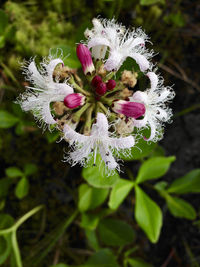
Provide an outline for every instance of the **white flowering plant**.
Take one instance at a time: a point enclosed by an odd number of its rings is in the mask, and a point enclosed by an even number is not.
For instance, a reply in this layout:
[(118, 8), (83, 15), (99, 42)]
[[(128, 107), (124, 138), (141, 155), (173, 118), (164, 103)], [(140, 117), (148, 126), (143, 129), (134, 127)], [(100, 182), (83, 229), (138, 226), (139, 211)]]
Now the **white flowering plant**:
[[(101, 243), (107, 246), (120, 246), (121, 248), (134, 242), (136, 234), (129, 224), (122, 221), (107, 217), (115, 213), (133, 189), (135, 193), (135, 211), (134, 216), (136, 221), (152, 243), (156, 243), (159, 238), (163, 219), (160, 207), (144, 191), (141, 184), (149, 186), (165, 199), (170, 211), (174, 216), (189, 219), (194, 219), (196, 215), (194, 208), (187, 202), (170, 194), (193, 192), (199, 172), (190, 174), (187, 177), (194, 177), (192, 189), (180, 188), (181, 178), (171, 185), (161, 181), (153, 185), (147, 181), (160, 178), (166, 174), (175, 157), (165, 157), (161, 148), (156, 144), (163, 136), (165, 123), (170, 123), (172, 118), (172, 111), (169, 106), (175, 95), (173, 88), (165, 85), (163, 77), (159, 74), (156, 64), (151, 61), (155, 53), (147, 48), (151, 43), (149, 38), (142, 29), (128, 29), (114, 20), (96, 18), (92, 19), (93, 27), (85, 30), (85, 38), (76, 47), (76, 53), (82, 69), (72, 68), (66, 64), (71, 55), (63, 54), (61, 50), (51, 50), (49, 56), (43, 60), (40, 64), (36, 64), (36, 57), (21, 65), (27, 82), (26, 91), (19, 96), (16, 101), (24, 111), (31, 111), (41, 127), (52, 132), (58, 132), (61, 140), (66, 142), (64, 160), (72, 166), (78, 164), (83, 167), (82, 176), (87, 183), (81, 184), (78, 189), (77, 209), (58, 231), (54, 244), (72, 222), (80, 214), (80, 225), (84, 230), (90, 247), (96, 252), (88, 261), (86, 266), (96, 266), (101, 255), (110, 261), (102, 263), (112, 267), (119, 266), (113, 254), (108, 250), (102, 248), (96, 235), (97, 230)], [(137, 265), (143, 261), (128, 257), (134, 252), (130, 249), (124, 253), (123, 266), (151, 266), (149, 265)], [(123, 161), (141, 160), (142, 163), (135, 178), (129, 168), (123, 165)], [(131, 68), (126, 68), (126, 58), (131, 58)], [(108, 207), (101, 206), (109, 196)], [(16, 266), (21, 266), (19, 252), (15, 251), (20, 263)], [(39, 264), (41, 258), (35, 259), (35, 264)], [(44, 251), (48, 254), (51, 248), (47, 247)], [(127, 179), (120, 177), (120, 171)], [(43, 207), (38, 207), (33, 214)]]
[[(22, 65), (23, 71), (29, 84), (25, 93), (21, 94), (17, 101), (24, 111), (32, 111), (39, 123), (50, 130), (55, 128), (61, 132), (61, 137), (69, 143), (71, 150), (64, 159), (73, 165), (78, 164), (87, 167), (92, 158), (94, 167), (96, 163), (96, 155), (100, 153), (103, 164), (99, 169), (104, 169), (106, 175), (112, 174), (116, 170), (120, 171), (120, 154), (131, 154), (131, 149), (138, 145), (139, 139), (156, 142), (162, 138), (164, 123), (171, 121), (172, 113), (169, 104), (175, 95), (172, 88), (164, 85), (164, 80), (157, 72), (157, 68), (150, 60), (154, 53), (145, 46), (149, 41), (148, 36), (140, 29), (127, 29), (113, 20), (100, 19), (94, 18), (93, 23), (93, 28), (85, 30), (86, 41), (77, 45), (77, 55), (81, 64), (84, 75), (84, 79), (80, 77), (79, 72), (64, 65), (61, 54), (54, 55), (50, 54), (48, 58), (43, 60), (37, 68), (34, 58)], [(123, 70), (120, 79), (116, 80), (116, 76), (127, 57), (131, 57), (140, 69), (137, 71), (149, 80), (147, 87), (140, 90), (135, 90), (138, 72), (133, 71)], [(144, 129), (149, 129), (149, 136), (144, 135)]]

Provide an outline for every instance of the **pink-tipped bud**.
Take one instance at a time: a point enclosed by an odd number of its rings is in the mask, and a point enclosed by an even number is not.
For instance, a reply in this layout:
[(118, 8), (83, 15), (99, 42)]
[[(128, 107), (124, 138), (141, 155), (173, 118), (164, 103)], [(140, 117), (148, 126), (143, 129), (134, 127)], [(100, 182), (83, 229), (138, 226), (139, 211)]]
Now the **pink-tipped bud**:
[(95, 89), (95, 91), (97, 95), (102, 96), (106, 93), (107, 87), (106, 89), (106, 84), (102, 82), (101, 82), (99, 83), (98, 83)]
[(81, 44), (80, 43), (77, 47), (77, 51), (76, 49), (77, 55), (80, 61), (85, 75), (90, 74), (95, 70), (92, 59), (91, 54), (89, 50), (85, 45)]
[(136, 119), (144, 115), (145, 111), (145, 106), (141, 103), (126, 101), (124, 100), (114, 101), (112, 109), (117, 113), (123, 114), (128, 117), (131, 117)]
[(79, 93), (73, 93), (68, 95), (64, 98), (64, 102), (65, 106), (71, 109), (77, 108), (78, 107), (84, 104), (85, 102), (85, 96)]
[(107, 90), (109, 90), (110, 91), (114, 89), (116, 85), (116, 81), (114, 80), (109, 80), (106, 84)]
[(93, 87), (97, 87), (98, 84), (102, 82), (102, 78), (100, 76), (96, 75), (97, 76), (93, 76), (95, 77), (93, 78), (91, 83)]

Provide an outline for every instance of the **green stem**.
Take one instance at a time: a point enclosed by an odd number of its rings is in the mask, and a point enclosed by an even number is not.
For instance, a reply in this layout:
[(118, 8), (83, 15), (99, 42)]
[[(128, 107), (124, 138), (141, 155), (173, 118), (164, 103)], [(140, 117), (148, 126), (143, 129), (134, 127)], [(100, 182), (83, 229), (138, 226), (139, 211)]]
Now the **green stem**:
[(20, 225), (24, 223), (22, 222), (24, 222), (30, 217), (36, 213), (45, 206), (41, 205), (33, 209), (20, 218), (14, 225), (7, 229), (1, 230), (0, 231), (0, 235), (3, 235), (17, 230)]
[(97, 104), (102, 111), (103, 111), (106, 115), (108, 111), (107, 108), (102, 104), (104, 103), (98, 102), (97, 103)]
[(79, 122), (81, 115), (88, 109), (91, 104), (92, 103), (86, 103), (85, 105), (76, 112), (73, 114), (72, 119), (73, 121), (78, 122)]
[(11, 238), (12, 246), (15, 257), (16, 262), (17, 266), (18, 267), (22, 267), (23, 265), (22, 266), (22, 261), (20, 252), (17, 240), (16, 231), (15, 229), (12, 233)]
[(91, 96), (91, 94), (87, 91), (86, 91), (83, 89), (75, 82), (73, 77), (72, 76), (69, 80), (69, 82), (76, 90), (77, 91), (87, 96)]
[(86, 112), (86, 121), (84, 127), (84, 134), (89, 134), (91, 127), (92, 117), (92, 113), (94, 109), (94, 104), (90, 106)]
[(109, 73), (105, 76), (103, 80), (104, 82), (110, 80), (115, 74), (115, 72), (111, 72)]

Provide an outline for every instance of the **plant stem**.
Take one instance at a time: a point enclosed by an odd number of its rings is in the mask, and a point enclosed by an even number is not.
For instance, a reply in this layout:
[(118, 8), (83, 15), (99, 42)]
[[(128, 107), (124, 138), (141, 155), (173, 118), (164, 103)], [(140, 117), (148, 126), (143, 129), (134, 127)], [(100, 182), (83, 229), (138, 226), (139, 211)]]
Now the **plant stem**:
[(69, 80), (69, 83), (79, 92), (87, 96), (91, 96), (91, 94), (87, 91), (86, 91), (83, 89), (75, 82), (73, 77), (72, 76)]
[(84, 127), (84, 134), (86, 134), (86, 135), (90, 133), (92, 118), (92, 113), (94, 109), (94, 104), (90, 106), (86, 112), (86, 121)]
[(20, 225), (24, 223), (22, 222), (24, 222), (30, 217), (36, 213), (45, 206), (41, 205), (39, 206), (38, 206), (33, 209), (20, 218), (14, 225), (7, 229), (1, 230), (0, 231), (0, 235), (3, 235), (17, 230)]
[(90, 107), (91, 103), (87, 103), (76, 112), (74, 114), (72, 117), (72, 120), (76, 122), (78, 122), (79, 121), (82, 114)]
[(14, 230), (11, 235), (12, 246), (15, 257), (16, 262), (17, 266), (18, 267), (23, 267), (22, 263), (21, 256), (17, 240), (16, 231), (17, 230)]

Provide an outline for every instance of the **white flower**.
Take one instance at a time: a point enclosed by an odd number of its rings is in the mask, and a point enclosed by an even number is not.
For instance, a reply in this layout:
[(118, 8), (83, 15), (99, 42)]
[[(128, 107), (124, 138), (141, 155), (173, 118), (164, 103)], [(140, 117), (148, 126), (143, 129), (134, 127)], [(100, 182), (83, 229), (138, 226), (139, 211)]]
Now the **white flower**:
[(63, 62), (60, 58), (52, 59), (50, 56), (50, 61), (45, 63), (45, 61), (40, 64), (40, 71), (38, 71), (34, 60), (29, 63), (28, 65), (23, 67), (24, 71), (24, 74), (26, 74), (26, 80), (33, 84), (35, 87), (27, 86), (27, 91), (19, 97), (17, 102), (19, 103), (24, 111), (32, 111), (35, 117), (43, 123), (50, 124), (55, 124), (56, 122), (53, 117), (51, 113), (50, 103), (57, 101), (63, 101), (66, 96), (74, 92), (73, 88), (68, 85), (64, 82), (65, 83), (59, 83), (58, 81), (54, 81), (53, 77), (53, 73), (55, 68), (59, 63), (63, 64)]
[(144, 140), (150, 141), (150, 140), (155, 142), (162, 138), (162, 127), (164, 122), (169, 122), (172, 115), (171, 109), (167, 107), (166, 103), (174, 98), (175, 94), (172, 88), (163, 86), (163, 79), (157, 75), (153, 72), (148, 72), (147, 75), (150, 80), (150, 88), (144, 92), (138, 91), (134, 93), (132, 97), (129, 97), (130, 101), (144, 103), (146, 111), (143, 119), (139, 120), (133, 120), (134, 126), (141, 128), (142, 127), (150, 127), (151, 131), (150, 138)]
[(128, 149), (134, 146), (135, 142), (133, 136), (115, 138), (108, 136), (110, 135), (108, 129), (109, 128), (108, 121), (106, 117), (103, 113), (97, 113), (97, 123), (93, 124), (90, 136), (82, 135), (73, 130), (67, 123), (64, 127), (64, 136), (69, 142), (72, 147), (74, 146), (74, 151), (71, 152), (67, 160), (71, 162), (73, 166), (78, 163), (85, 165), (89, 160), (92, 155), (94, 155), (94, 163), (95, 165), (96, 156), (98, 152), (99, 152), (108, 169), (119, 169), (119, 166), (113, 156), (112, 152), (114, 151), (118, 152), (125, 149)]
[[(148, 39), (147, 35), (139, 28), (132, 31), (128, 30), (125, 30), (125, 28), (119, 24), (116, 24), (114, 19), (110, 20), (102, 20), (94, 19), (93, 22), (94, 28), (91, 30), (86, 30), (85, 34), (88, 39), (88, 49), (92, 48), (92, 55), (96, 58), (100, 57), (101, 58), (105, 57), (107, 47), (109, 47), (109, 56), (105, 64), (105, 69), (109, 71), (118, 70), (128, 56), (129, 57), (133, 58), (139, 66), (142, 72), (148, 69), (150, 65), (148, 59), (152, 56), (152, 52), (147, 50), (145, 47), (145, 43)], [(104, 51), (101, 54), (100, 51)]]

